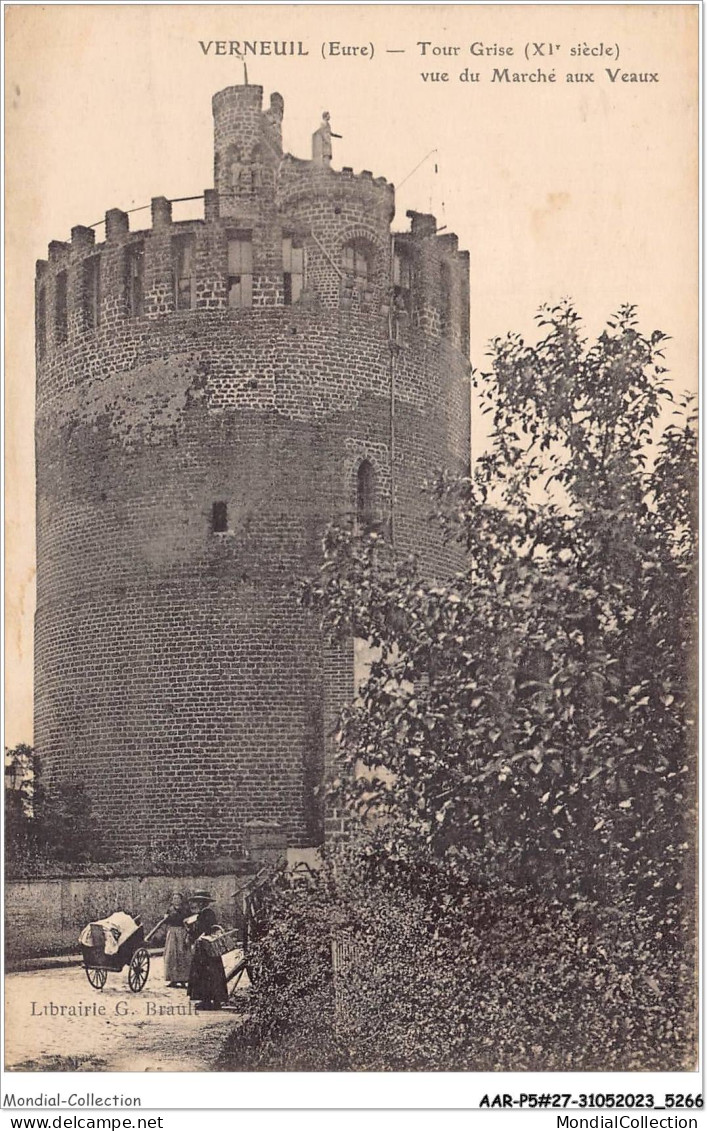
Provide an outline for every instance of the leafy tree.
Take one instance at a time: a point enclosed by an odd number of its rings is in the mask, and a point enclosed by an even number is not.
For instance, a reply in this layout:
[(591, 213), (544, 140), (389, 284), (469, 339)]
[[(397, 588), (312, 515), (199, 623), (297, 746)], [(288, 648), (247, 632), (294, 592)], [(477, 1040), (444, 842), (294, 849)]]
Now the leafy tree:
[(53, 861), (84, 862), (100, 858), (101, 836), (99, 824), (92, 812), (91, 800), (87, 793), (84, 782), (75, 774), (69, 778), (47, 788), (38, 817), (38, 840), (40, 851)]
[(674, 405), (663, 361), (664, 334), (641, 334), (632, 307), (623, 307), (591, 346), (570, 303), (541, 311), (539, 341), (530, 345), (515, 334), (492, 342), (491, 369), (475, 380), (491, 423), (488, 449), (464, 481), (441, 476), (431, 490), (442, 536), (466, 548), (466, 568), (443, 580), (427, 578), (413, 558), (400, 559), (378, 534), (329, 529), (321, 575), (304, 586), (303, 599), (334, 638), (362, 637), (378, 651), (368, 678), (340, 718), (338, 775), (331, 784), (332, 802), (350, 816), (351, 836), (310, 891), (284, 891), (251, 959), (260, 973), (248, 1019), (225, 1054), (227, 1068), (312, 1069), (624, 1070), (695, 1066), (693, 918), (696, 563), (696, 422), (689, 397)]
[(96, 859), (100, 851), (100, 830), (91, 810), (91, 803), (82, 780), (76, 774), (55, 785), (45, 786), (39, 758), (34, 749), (25, 743), (5, 751), (5, 839), (7, 856), (9, 863), (26, 867), (49, 861), (80, 862)]
[[(309, 892), (274, 889), (272, 921), (252, 953), (257, 995), (245, 1027), (234, 1036), (231, 1066), (276, 1068), (677, 1069), (692, 1066), (694, 982), (688, 945), (693, 884), (696, 607), (696, 443), (694, 411), (688, 397), (674, 404), (663, 362), (664, 334), (641, 334), (632, 307), (623, 308), (591, 346), (570, 303), (540, 312), (540, 341), (530, 345), (514, 334), (492, 343), (491, 370), (476, 381), (491, 420), (489, 447), (467, 480), (440, 478), (431, 490), (442, 536), (466, 549), (467, 568), (443, 580), (427, 578), (413, 559), (400, 560), (380, 536), (333, 529), (326, 535), (324, 568), (302, 595), (334, 637), (363, 637), (380, 651), (357, 698), (342, 714), (339, 738), (341, 769), (332, 787), (337, 804), (364, 819), (364, 830), (349, 854)], [(344, 973), (335, 971), (331, 948), (352, 941)], [(69, 814), (71, 827), (85, 844), (86, 823), (79, 809)]]
[(491, 370), (475, 380), (492, 423), (489, 447), (467, 480), (440, 477), (432, 490), (443, 537), (460, 541), (468, 551), (467, 569), (442, 582), (426, 579), (413, 559), (399, 560), (378, 536), (329, 530), (323, 574), (305, 587), (304, 602), (319, 611), (331, 635), (363, 637), (381, 650), (357, 699), (342, 715), (340, 736), (342, 772), (335, 786), (340, 801), (378, 827), (365, 849), (371, 869), (419, 887), (425, 876), (443, 904), (467, 900), (470, 882), (523, 884), (576, 903), (590, 900), (642, 909), (666, 940), (679, 924), (665, 906), (685, 884), (693, 854), (696, 459), (695, 415), (689, 397), (674, 405), (663, 360), (665, 334), (640, 332), (633, 307), (623, 307), (591, 346), (570, 303), (539, 312), (540, 341), (531, 345), (515, 334), (492, 342)]
[(33, 806), (35, 787), (35, 769), (36, 759), (33, 748), (22, 742), (13, 748), (5, 748), (5, 787), (4, 800), (5, 822), (5, 843), (7, 854), (13, 858), (28, 852), (33, 842)]

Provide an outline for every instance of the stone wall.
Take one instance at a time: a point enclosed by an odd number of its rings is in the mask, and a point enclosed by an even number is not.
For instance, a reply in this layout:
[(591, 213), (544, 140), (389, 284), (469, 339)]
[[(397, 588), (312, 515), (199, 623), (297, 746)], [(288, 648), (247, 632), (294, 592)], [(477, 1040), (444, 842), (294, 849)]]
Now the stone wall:
[[(440, 546), (420, 484), (442, 466), (464, 473), (469, 461), (468, 260), (452, 235), (437, 236), (434, 218), (413, 212), (411, 231), (392, 240), (394, 192), (384, 179), (280, 156), (280, 102), (261, 112), (262, 89), (231, 87), (214, 98), (217, 188), (206, 192), (204, 220), (172, 224), (170, 201), (154, 198), (151, 230), (131, 233), (126, 213), (107, 212), (104, 243), (96, 244), (93, 230), (77, 226), (69, 244), (53, 242), (37, 271), (37, 575), (35, 741), (49, 780), (80, 774), (116, 857), (184, 839), (210, 854), (240, 854), (247, 820), (275, 821), (292, 847), (318, 844), (324, 831), (319, 786), (332, 720), (350, 682), (346, 661), (326, 656), (316, 624), (297, 606), (296, 585), (319, 567), (322, 535), (329, 520), (350, 521), (355, 510), (357, 468), (366, 459), (374, 470), (376, 510), (403, 552), (418, 552), (427, 570), (441, 577), (460, 565), (456, 552)], [(252, 247), (252, 306), (228, 307), (228, 240), (248, 232)], [(301, 300), (286, 306), (282, 254), (283, 233), (297, 234), (306, 254)], [(189, 309), (176, 309), (175, 246), (187, 237), (194, 247)], [(393, 291), (395, 252), (409, 256), (412, 283), (404, 310)], [(344, 249), (354, 245), (366, 260), (366, 276), (344, 271)], [(215, 506), (226, 507), (222, 528), (214, 529)]]
[[(125, 875), (117, 875), (109, 878), (95, 877), (62, 878), (42, 880), (10, 881), (5, 884), (5, 954), (8, 961), (46, 955), (79, 952), (78, 935), (85, 925), (119, 910), (139, 915), (147, 933), (162, 918), (174, 891), (210, 890), (213, 896), (219, 920), (227, 928), (235, 925), (233, 894), (243, 881), (231, 875), (213, 876), (186, 875), (178, 877)], [(161, 934), (155, 937), (155, 945), (164, 940)]]

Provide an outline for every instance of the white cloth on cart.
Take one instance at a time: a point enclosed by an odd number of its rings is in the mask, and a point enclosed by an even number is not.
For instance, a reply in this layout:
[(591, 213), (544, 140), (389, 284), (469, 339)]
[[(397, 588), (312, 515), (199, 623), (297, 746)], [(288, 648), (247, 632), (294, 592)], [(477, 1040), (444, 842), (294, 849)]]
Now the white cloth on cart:
[(138, 925), (131, 916), (124, 912), (119, 912), (114, 913), (102, 920), (91, 923), (86, 926), (79, 937), (79, 942), (87, 947), (95, 946), (93, 928), (98, 927), (103, 932), (104, 942), (104, 954), (113, 956), (118, 950), (123, 941), (136, 931)]

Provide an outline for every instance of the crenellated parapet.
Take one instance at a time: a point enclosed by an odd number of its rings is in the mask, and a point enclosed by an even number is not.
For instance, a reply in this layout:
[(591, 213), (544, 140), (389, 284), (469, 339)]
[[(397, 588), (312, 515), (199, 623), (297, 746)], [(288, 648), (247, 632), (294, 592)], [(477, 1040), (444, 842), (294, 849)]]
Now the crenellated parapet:
[(37, 262), (36, 283), (37, 358), (40, 366), (87, 341), (87, 335), (107, 338), (130, 324), (216, 311), (229, 318), (246, 319), (267, 308), (296, 306), (372, 317), (383, 322), (392, 315), (394, 337), (404, 339), (410, 326), (448, 342), (464, 354), (468, 352), (468, 255), (459, 251), (455, 235), (438, 233), (434, 216), (410, 212), (411, 231), (392, 236), (390, 226), (395, 213), (394, 185), (368, 171), (334, 170), (327, 164), (282, 154), (283, 98), (273, 93), (268, 110), (262, 108), (263, 90), (258, 86), (232, 86), (213, 96), (215, 186), (203, 193), (203, 219), (173, 222), (171, 201), (161, 196), (151, 200), (151, 228), (131, 232), (129, 214), (115, 207), (105, 213), (103, 242), (96, 242), (95, 227), (74, 226), (70, 242), (51, 241), (47, 259)]
[(105, 214), (103, 242), (96, 243), (94, 228), (74, 226), (70, 242), (51, 241), (47, 259), (36, 264), (36, 350), (40, 372), (61, 362), (62, 357), (95, 340), (108, 344), (160, 319), (182, 322), (207, 311), (243, 323), (266, 309), (291, 307), (300, 311), (335, 310), (342, 318), (358, 313), (374, 318), (384, 328), (392, 314), (394, 336), (401, 341), (413, 326), (437, 338), (444, 338), (464, 355), (468, 352), (469, 261), (452, 234), (437, 235), (433, 216), (423, 228), (414, 218), (410, 232), (391, 235), (386, 213), (376, 215), (355, 189), (368, 181), (326, 171), (323, 178), (340, 189), (320, 198), (308, 192), (289, 197), (267, 225), (242, 226), (233, 217), (220, 215), (219, 200), (211, 189), (205, 195), (205, 219), (173, 222), (170, 202), (162, 196), (152, 199), (152, 227), (131, 232), (127, 213), (115, 208)]
[(438, 234), (436, 217), (408, 210), (411, 227), (408, 233), (396, 233), (394, 237), (394, 301), (399, 326), (414, 325), (433, 336), (445, 339), (466, 357), (469, 351), (469, 307), (470, 289), (468, 252), (458, 250), (458, 236), (452, 233)]
[(279, 208), (292, 209), (302, 200), (321, 200), (334, 208), (352, 204), (366, 207), (376, 217), (376, 221), (388, 225), (392, 222), (395, 212), (395, 197), (394, 186), (383, 177), (375, 177), (368, 169), (356, 174), (350, 166), (339, 170), (317, 164), (313, 161), (298, 159), (287, 153), (283, 159), (278, 178), (277, 197)]

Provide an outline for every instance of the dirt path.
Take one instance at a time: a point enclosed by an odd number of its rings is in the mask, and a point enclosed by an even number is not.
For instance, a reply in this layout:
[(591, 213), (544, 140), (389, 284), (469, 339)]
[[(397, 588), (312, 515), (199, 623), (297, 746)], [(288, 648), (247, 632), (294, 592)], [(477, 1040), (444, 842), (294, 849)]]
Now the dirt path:
[(225, 1037), (240, 1020), (234, 1012), (195, 1012), (183, 989), (171, 989), (165, 985), (162, 958), (153, 958), (148, 982), (143, 991), (134, 995), (128, 988), (126, 972), (109, 974), (105, 988), (99, 992), (89, 985), (82, 966), (9, 974), (5, 978), (6, 1069), (60, 1071), (198, 1071), (211, 1070)]

